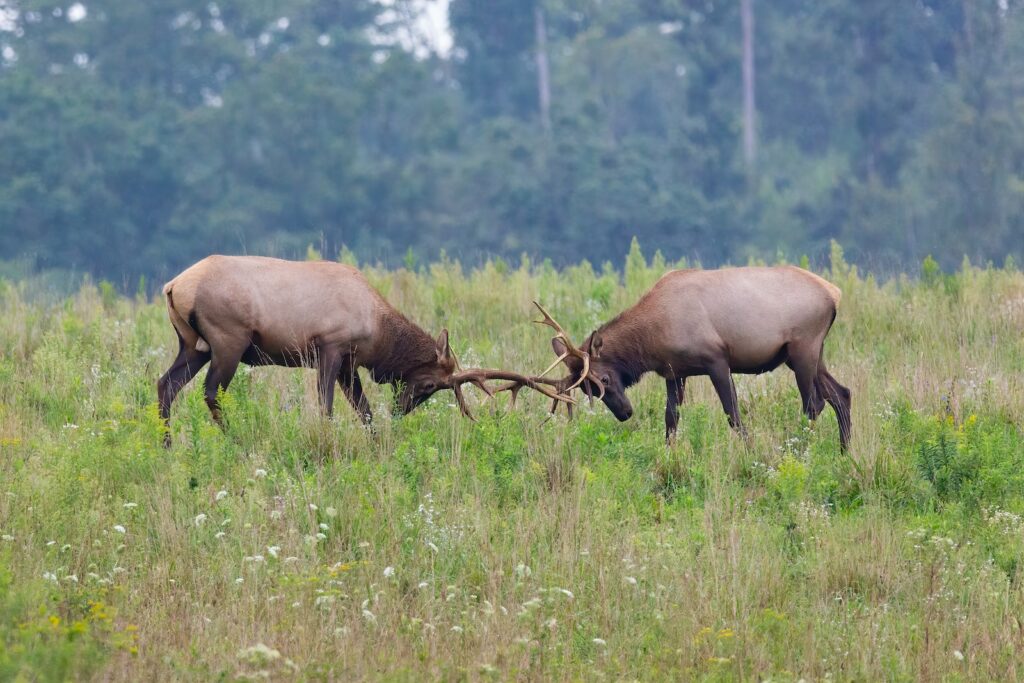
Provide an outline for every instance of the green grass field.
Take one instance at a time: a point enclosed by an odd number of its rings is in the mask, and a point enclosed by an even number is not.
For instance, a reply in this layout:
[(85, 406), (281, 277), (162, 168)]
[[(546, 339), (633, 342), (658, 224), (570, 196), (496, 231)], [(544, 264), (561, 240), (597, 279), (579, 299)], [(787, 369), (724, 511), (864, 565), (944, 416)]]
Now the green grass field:
[[(652, 375), (630, 392), (637, 414), (621, 425), (601, 405), (544, 423), (547, 401), (524, 394), (513, 412), (505, 395), (488, 405), (475, 393), (476, 424), (461, 418), (448, 391), (399, 421), (390, 418), (390, 389), (370, 387), (377, 432), (366, 431), (343, 400), (331, 422), (317, 413), (312, 371), (269, 368), (240, 371), (225, 398), (226, 430), (212, 424), (197, 380), (181, 393), (173, 411), (173, 448), (162, 448), (154, 385), (178, 347), (162, 302), (119, 297), (109, 286), (86, 286), (65, 301), (46, 301), (27, 283), (0, 283), (0, 680), (425, 680), (987, 680), (1024, 678), (1024, 434), (1024, 342), (1024, 275), (1012, 269), (966, 267), (948, 276), (928, 262), (920, 274), (884, 282), (857, 274), (836, 251), (826, 275), (845, 293), (825, 354), (834, 375), (854, 392), (852, 453), (839, 453), (836, 419), (829, 408), (814, 425), (802, 418), (797, 388), (789, 370), (736, 379), (749, 439), (733, 434), (706, 377), (689, 381), (676, 445), (663, 445), (664, 382)], [(470, 272), (447, 260), (416, 271), (364, 269), (386, 298), (433, 334), (446, 325), (462, 364), (539, 371), (552, 360), (548, 330), (532, 324), (531, 299), (542, 301), (577, 339), (632, 302), (670, 266), (632, 253), (624, 272), (495, 262)]]

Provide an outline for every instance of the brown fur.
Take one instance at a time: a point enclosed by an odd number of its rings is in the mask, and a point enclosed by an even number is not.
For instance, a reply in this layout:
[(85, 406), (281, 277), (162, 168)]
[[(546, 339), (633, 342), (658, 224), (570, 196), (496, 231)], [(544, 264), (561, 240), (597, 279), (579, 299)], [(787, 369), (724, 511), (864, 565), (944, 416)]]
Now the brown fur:
[(178, 392), (209, 362), (205, 391), (211, 414), (219, 421), (218, 388), (226, 390), (240, 364), (317, 367), (319, 397), (326, 413), (332, 413), (335, 381), (366, 424), (373, 418), (356, 369), (366, 367), (375, 381), (404, 385), (398, 404), (407, 413), (440, 388), (450, 388), (455, 367), (445, 330), (436, 340), (388, 304), (355, 268), (333, 262), (294, 262), (262, 257), (211, 256), (196, 263), (164, 286), (169, 318), (179, 338), (179, 355), (157, 384), (161, 415), (168, 423), (171, 405)]
[[(633, 411), (624, 391), (650, 370), (667, 379), (666, 439), (674, 437), (686, 377), (709, 375), (733, 427), (742, 431), (732, 373), (755, 374), (773, 370), (784, 362), (794, 371), (806, 414), (814, 420), (828, 401), (838, 416), (842, 447), (847, 449), (850, 437), (850, 392), (830, 375), (821, 356), (824, 340), (833, 322), (841, 295), (839, 288), (806, 270), (790, 266), (671, 271), (664, 276), (634, 305), (591, 334), (581, 348), (590, 355), (591, 370), (588, 376), (602, 380), (606, 404), (620, 420), (628, 419)], [(576, 376), (582, 371), (582, 361), (572, 357), (565, 360)], [(598, 392), (593, 380), (586, 380), (584, 390)], [(560, 355), (565, 346), (557, 342), (554, 349)]]

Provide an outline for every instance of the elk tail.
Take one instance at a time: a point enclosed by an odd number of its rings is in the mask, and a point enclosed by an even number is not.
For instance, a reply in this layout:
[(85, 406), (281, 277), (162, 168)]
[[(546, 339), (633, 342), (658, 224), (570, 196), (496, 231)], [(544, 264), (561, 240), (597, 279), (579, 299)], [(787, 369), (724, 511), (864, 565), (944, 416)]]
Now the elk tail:
[(194, 311), (190, 312), (187, 317), (180, 312), (175, 305), (173, 297), (173, 289), (174, 281), (165, 284), (163, 290), (166, 300), (169, 318), (172, 324), (187, 345), (194, 347), (197, 352), (210, 352), (210, 346), (200, 334), (194, 325), (188, 321), (194, 319)]

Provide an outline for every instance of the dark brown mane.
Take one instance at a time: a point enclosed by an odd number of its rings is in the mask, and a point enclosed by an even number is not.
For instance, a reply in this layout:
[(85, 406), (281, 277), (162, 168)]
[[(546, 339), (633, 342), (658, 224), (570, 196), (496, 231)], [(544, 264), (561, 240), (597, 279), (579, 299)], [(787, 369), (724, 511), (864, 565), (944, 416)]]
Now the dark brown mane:
[(438, 361), (434, 339), (425, 331), (396, 310), (392, 309), (389, 314), (381, 317), (381, 338), (388, 341), (381, 346), (387, 351), (382, 357), (375, 359), (368, 367), (377, 383), (390, 382), (402, 377), (415, 368)]
[(647, 338), (649, 332), (625, 319), (620, 315), (599, 328), (597, 332), (602, 338), (601, 359), (617, 368), (626, 387), (636, 384), (644, 374), (653, 368), (647, 357), (646, 349), (649, 345)]

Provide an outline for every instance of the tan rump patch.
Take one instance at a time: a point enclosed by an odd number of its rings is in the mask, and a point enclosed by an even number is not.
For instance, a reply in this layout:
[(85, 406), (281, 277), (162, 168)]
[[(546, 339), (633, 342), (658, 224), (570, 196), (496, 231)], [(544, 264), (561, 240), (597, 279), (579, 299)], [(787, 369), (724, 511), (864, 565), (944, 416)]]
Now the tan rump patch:
[(201, 352), (205, 352), (210, 351), (210, 347), (208, 343), (201, 337), (197, 337), (197, 339), (195, 347), (197, 351)]

